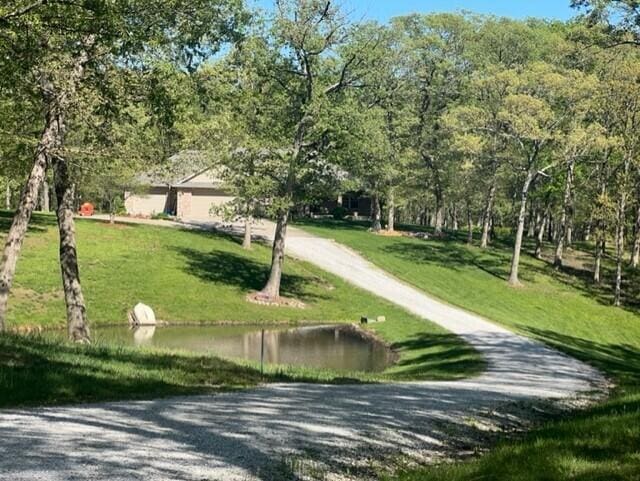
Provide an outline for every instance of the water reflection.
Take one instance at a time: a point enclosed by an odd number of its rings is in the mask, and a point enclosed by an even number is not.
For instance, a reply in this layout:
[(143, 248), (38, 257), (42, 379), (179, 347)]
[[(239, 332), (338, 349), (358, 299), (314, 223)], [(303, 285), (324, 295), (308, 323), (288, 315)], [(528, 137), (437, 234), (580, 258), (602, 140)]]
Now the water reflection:
[[(389, 349), (380, 343), (365, 337), (350, 326), (315, 326), (292, 329), (280, 327), (272, 327), (265, 329), (264, 340), (265, 363), (305, 366), (338, 370), (378, 372), (384, 370), (388, 366), (392, 359)], [(224, 357), (260, 361), (262, 328), (255, 326), (166, 327), (144, 326), (132, 331), (124, 327), (112, 328), (97, 328), (95, 332), (97, 339), (107, 342), (140, 346), (149, 346), (209, 353)]]

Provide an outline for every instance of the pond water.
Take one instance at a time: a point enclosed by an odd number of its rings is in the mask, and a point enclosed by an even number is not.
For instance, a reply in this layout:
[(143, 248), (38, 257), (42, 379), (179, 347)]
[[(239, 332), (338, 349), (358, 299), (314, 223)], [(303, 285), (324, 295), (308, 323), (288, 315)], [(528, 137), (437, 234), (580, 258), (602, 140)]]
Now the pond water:
[(316, 326), (295, 328), (287, 327), (233, 326), (172, 326), (170, 327), (140, 327), (134, 330), (124, 327), (114, 327), (96, 328), (93, 333), (96, 340), (111, 343), (185, 350), (212, 354), (220, 357), (260, 361), (262, 329), (264, 329), (264, 363), (322, 368), (343, 371), (381, 372), (393, 362), (393, 356), (390, 350), (381, 343), (364, 336), (351, 326)]

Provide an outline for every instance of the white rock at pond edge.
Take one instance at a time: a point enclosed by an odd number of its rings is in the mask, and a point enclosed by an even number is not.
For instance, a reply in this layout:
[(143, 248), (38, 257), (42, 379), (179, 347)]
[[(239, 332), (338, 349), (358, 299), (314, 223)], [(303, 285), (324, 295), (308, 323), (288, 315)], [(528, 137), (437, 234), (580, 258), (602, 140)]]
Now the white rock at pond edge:
[(134, 308), (132, 314), (133, 321), (135, 325), (140, 326), (153, 326), (157, 325), (157, 321), (153, 309), (147, 305), (142, 303), (138, 303)]

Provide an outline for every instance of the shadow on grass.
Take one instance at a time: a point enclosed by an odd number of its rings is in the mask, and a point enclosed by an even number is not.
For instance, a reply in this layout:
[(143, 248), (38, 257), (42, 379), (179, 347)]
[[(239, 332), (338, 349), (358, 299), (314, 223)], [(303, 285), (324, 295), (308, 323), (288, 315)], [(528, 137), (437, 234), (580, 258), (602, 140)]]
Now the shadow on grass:
[(397, 380), (434, 379), (448, 379), (469, 377), (483, 372), (486, 367), (486, 362), (472, 347), (453, 334), (434, 334), (422, 333), (403, 341), (392, 344), (392, 348), (402, 353), (403, 357), (393, 368), (393, 378)]
[(624, 384), (640, 384), (640, 349), (628, 344), (609, 344), (583, 339), (546, 330), (520, 325), (518, 329), (572, 356), (585, 361), (595, 366), (619, 380)]
[[(50, 215), (34, 213), (29, 224), (29, 231), (38, 233), (45, 232), (48, 228), (57, 226), (55, 215)], [(13, 221), (14, 213), (13, 211), (0, 210), (0, 233), (6, 233), (9, 229)]]
[[(406, 238), (390, 238), (379, 245), (381, 251), (414, 263), (429, 264), (453, 270), (459, 270), (471, 266), (505, 283), (508, 278), (513, 245), (513, 237), (507, 229), (499, 233), (494, 239), (489, 249), (483, 250), (466, 245), (466, 232), (462, 230), (457, 232), (447, 231), (442, 238), (433, 238), (426, 241)], [(520, 268), (520, 277), (523, 282), (534, 282), (537, 275), (544, 275), (578, 291), (602, 305), (609, 306), (613, 305), (613, 287), (611, 282), (614, 276), (612, 259), (607, 257), (602, 267), (603, 284), (593, 283), (592, 265), (587, 264), (583, 270), (566, 265), (558, 270), (550, 262), (534, 259), (535, 241), (525, 237)], [(623, 278), (623, 309), (636, 314), (640, 313), (640, 271), (626, 267)], [(360, 232), (365, 234), (369, 226), (368, 222), (339, 221), (324, 219), (320, 220), (298, 221), (300, 225), (313, 226), (348, 232)], [(399, 225), (398, 230), (434, 233), (431, 227), (409, 225)], [(590, 246), (577, 243), (576, 248), (586, 249)]]
[[(258, 291), (264, 287), (269, 275), (269, 266), (241, 255), (221, 250), (214, 250), (207, 252), (189, 248), (178, 248), (177, 252), (187, 261), (184, 270), (191, 275), (195, 275), (208, 282), (235, 286), (246, 292)], [(314, 281), (302, 276), (284, 273), (282, 278), (281, 289), (281, 294), (286, 297), (298, 299), (305, 302), (314, 302), (328, 298), (315, 292), (311, 288)]]
[(27, 405), (60, 404), (109, 400), (147, 398), (208, 392), (257, 384), (261, 378), (256, 370), (213, 357), (180, 355), (164, 352), (147, 352), (119, 347), (95, 346), (79, 346), (34, 336), (0, 335), (0, 407)]

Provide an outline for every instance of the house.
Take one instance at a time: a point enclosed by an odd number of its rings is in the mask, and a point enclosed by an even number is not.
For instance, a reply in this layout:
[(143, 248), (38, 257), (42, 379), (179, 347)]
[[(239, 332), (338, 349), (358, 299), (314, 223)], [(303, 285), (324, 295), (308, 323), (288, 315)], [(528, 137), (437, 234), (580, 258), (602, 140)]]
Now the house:
[(338, 208), (344, 209), (345, 214), (356, 218), (360, 217), (369, 218), (372, 214), (372, 200), (363, 192), (355, 192), (351, 191), (340, 195), (334, 200), (326, 200), (312, 210), (314, 214), (331, 214)]
[(160, 166), (154, 171), (140, 176), (136, 181), (140, 188), (130, 192), (125, 192), (125, 208), (128, 215), (143, 217), (149, 217), (159, 214), (172, 215), (184, 220), (206, 219), (211, 217), (210, 210), (216, 206), (220, 206), (233, 200), (233, 196), (224, 188), (224, 183), (209, 160), (197, 152), (183, 152), (170, 158), (166, 164)]

